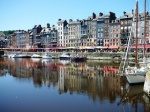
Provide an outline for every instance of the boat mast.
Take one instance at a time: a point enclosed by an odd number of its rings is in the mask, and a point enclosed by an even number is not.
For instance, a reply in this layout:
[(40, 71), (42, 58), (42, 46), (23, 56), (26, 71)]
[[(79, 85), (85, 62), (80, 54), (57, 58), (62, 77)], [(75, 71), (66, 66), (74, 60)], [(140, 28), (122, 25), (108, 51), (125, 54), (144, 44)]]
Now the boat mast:
[[(136, 4), (134, 12), (132, 16), (133, 16), (132, 19), (132, 25), (130, 33), (128, 40), (127, 48), (125, 53), (125, 57), (123, 65), (123, 70), (122, 70), (124, 73), (125, 67), (127, 63), (128, 54), (131, 43), (131, 41), (133, 30), (133, 25), (135, 29), (135, 23), (134, 23), (136, 20), (136, 14), (137, 4)], [(119, 68), (121, 68), (121, 63), (120, 66)]]
[(144, 65), (146, 62), (146, 0), (144, 0), (144, 48), (143, 61)]
[(137, 55), (138, 51), (138, 46), (137, 48), (138, 44), (138, 0), (136, 2), (136, 49), (135, 60), (135, 64), (137, 67), (137, 62), (138, 58), (137, 60), (138, 57), (138, 53)]

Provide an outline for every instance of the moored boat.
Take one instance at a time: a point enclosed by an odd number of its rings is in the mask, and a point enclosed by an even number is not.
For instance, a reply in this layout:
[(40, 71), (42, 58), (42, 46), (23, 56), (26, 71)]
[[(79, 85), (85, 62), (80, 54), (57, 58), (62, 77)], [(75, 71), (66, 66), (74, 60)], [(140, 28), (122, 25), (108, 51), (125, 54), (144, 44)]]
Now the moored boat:
[(128, 81), (128, 82), (130, 85), (143, 84), (145, 80), (145, 76), (135, 75), (128, 75), (130, 74), (126, 75), (126, 77)]
[(70, 60), (71, 59), (71, 55), (68, 53), (64, 53), (58, 58), (61, 60)]
[(72, 56), (71, 61), (80, 62), (84, 62), (88, 59), (85, 57), (73, 57)]
[(46, 52), (42, 57), (42, 59), (52, 59), (53, 57), (54, 56), (50, 55), (51, 54)]
[(17, 53), (13, 55), (12, 58), (30, 58), (32, 56), (26, 55), (28, 54)]
[(32, 53), (31, 58), (42, 58), (42, 56), (38, 54), (33, 54)]

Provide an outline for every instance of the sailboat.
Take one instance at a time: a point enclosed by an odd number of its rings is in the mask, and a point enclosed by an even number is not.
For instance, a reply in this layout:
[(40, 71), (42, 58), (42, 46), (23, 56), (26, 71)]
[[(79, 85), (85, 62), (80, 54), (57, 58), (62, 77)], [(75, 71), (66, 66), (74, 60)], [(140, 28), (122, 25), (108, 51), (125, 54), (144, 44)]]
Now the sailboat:
[[(145, 79), (145, 77), (148, 67), (146, 65), (145, 50), (145, 36), (146, 32), (145, 34), (146, 29), (145, 27), (146, 24), (144, 24), (144, 34), (145, 32), (144, 37), (144, 49), (143, 64), (139, 66), (143, 66), (141, 67), (139, 67), (138, 56), (138, 46), (137, 48), (138, 44), (138, 0), (136, 2), (136, 13), (135, 12), (134, 16), (136, 15), (136, 50), (135, 54), (136, 52), (135, 57), (135, 67), (130, 67), (129, 65), (126, 67), (125, 67), (127, 63), (126, 63), (128, 56), (129, 49), (131, 41), (131, 34), (128, 41), (128, 45), (125, 57), (125, 61), (123, 66), (123, 70), (128, 82), (130, 85), (133, 84), (137, 84), (144, 83)], [(144, 18), (144, 23), (147, 21), (146, 20), (146, 9), (145, 7)], [(145, 0), (145, 4), (146, 4), (146, 0)], [(133, 20), (134, 22), (134, 18), (133, 16)], [(146, 5), (145, 6), (146, 8)]]

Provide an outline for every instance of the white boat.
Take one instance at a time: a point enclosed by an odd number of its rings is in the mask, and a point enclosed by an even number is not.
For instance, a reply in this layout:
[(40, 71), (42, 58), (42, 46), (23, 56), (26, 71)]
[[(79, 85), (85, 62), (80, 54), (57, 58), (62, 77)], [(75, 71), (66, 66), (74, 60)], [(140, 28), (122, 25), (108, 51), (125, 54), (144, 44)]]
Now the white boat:
[(41, 58), (42, 56), (38, 54), (33, 54), (32, 53), (31, 58)]
[(145, 80), (145, 76), (135, 75), (136, 74), (132, 75), (128, 74), (127, 76), (126, 74), (126, 77), (128, 81), (129, 84), (132, 85), (137, 84), (141, 84), (139, 83), (143, 84)]
[(11, 53), (13, 54), (9, 54), (8, 57), (8, 58), (12, 58), (17, 54), (15, 53)]
[(69, 64), (71, 62), (68, 60), (60, 60), (59, 62), (64, 65)]
[(52, 59), (53, 57), (54, 56), (50, 55), (51, 54), (46, 52), (43, 56), (42, 54), (42, 59)]
[(40, 60), (40, 58), (32, 58), (30, 59), (34, 62), (39, 62)]
[(7, 56), (9, 55), (6, 54), (2, 55), (2, 57), (9, 57)]
[(13, 55), (12, 58), (21, 58), (22, 56), (22, 54), (17, 53)]
[(139, 84), (142, 83), (140, 84), (144, 83), (145, 80), (146, 70), (144, 67), (142, 67), (139, 69), (136, 67), (129, 67), (125, 68), (125, 73), (127, 80), (130, 85), (137, 84)]
[(59, 57), (61, 61), (62, 60), (70, 60), (71, 59), (71, 55), (68, 53), (64, 53)]
[(125, 74), (127, 75), (128, 74), (135, 75), (139, 75), (143, 76), (141, 75), (146, 76), (146, 74), (149, 68), (147, 66), (143, 67), (145, 66), (141, 66), (140, 68), (135, 67), (131, 67), (129, 66), (125, 68)]
[(15, 53), (17, 54), (12, 55), (12, 58), (30, 58), (30, 56), (26, 54), (19, 53)]

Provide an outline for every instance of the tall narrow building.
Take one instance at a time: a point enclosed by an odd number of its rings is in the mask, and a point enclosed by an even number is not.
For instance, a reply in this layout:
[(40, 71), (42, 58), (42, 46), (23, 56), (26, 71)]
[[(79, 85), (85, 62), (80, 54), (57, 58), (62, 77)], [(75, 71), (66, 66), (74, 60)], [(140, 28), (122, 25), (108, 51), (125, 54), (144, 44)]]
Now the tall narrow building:
[(58, 36), (57, 41), (58, 41), (57, 46), (65, 46), (64, 39), (64, 28), (67, 24), (67, 21), (65, 20), (58, 19), (57, 26), (58, 24), (57, 28), (58, 32)]
[(70, 19), (68, 25), (68, 34), (69, 42), (70, 46), (68, 47), (76, 47), (81, 46), (81, 20), (80, 22), (77, 18), (77, 21), (72, 21), (74, 20)]

